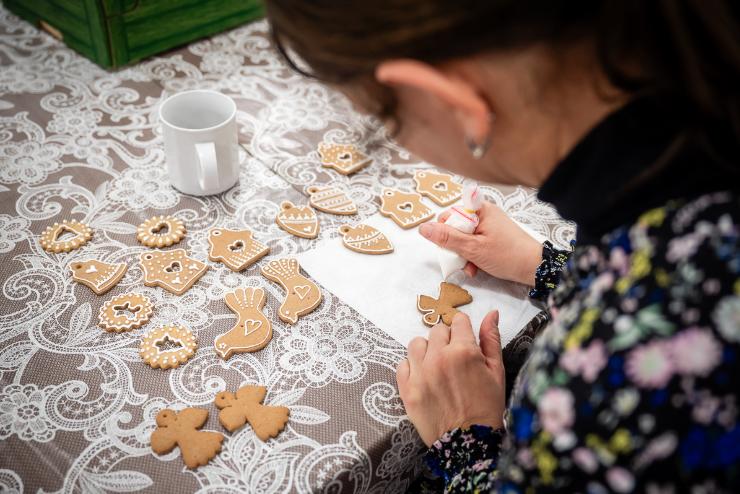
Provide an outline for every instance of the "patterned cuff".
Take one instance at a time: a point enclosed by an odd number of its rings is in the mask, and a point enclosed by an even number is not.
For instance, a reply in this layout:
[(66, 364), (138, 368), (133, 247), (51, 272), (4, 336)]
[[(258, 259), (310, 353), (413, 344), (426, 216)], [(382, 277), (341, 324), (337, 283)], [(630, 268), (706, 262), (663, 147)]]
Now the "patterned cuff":
[(426, 454), (425, 461), (433, 473), (438, 476), (444, 478), (446, 484), (462, 470), (484, 461), (488, 470), (494, 468), (505, 430), (503, 428), (495, 429), (491, 427), (479, 425), (473, 425), (466, 429), (457, 428), (444, 434), (440, 439), (435, 442)]
[[(555, 249), (551, 242), (545, 241), (543, 244), (542, 261), (536, 271), (535, 276), (535, 286), (529, 293), (529, 297), (538, 300), (546, 300), (552, 290), (556, 288), (560, 281), (561, 273), (572, 252), (573, 251), (561, 250)], [(571, 242), (572, 247), (575, 242)]]

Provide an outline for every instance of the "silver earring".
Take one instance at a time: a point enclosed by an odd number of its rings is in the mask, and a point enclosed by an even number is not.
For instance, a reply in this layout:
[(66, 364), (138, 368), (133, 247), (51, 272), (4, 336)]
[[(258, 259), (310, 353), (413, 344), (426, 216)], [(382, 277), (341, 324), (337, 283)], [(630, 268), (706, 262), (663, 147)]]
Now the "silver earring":
[(473, 139), (468, 137), (465, 140), (467, 146), (472, 156), (476, 160), (481, 159), (486, 153), (490, 146), (491, 142), (490, 136), (486, 136), (482, 142), (477, 142)]

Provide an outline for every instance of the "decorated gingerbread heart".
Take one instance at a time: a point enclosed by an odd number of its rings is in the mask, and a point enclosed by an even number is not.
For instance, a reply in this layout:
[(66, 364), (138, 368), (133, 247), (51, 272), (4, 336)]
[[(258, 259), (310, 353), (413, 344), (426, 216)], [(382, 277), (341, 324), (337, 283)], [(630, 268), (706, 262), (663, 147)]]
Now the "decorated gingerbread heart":
[(276, 218), (276, 223), (284, 230), (299, 237), (311, 239), (317, 237), (319, 232), (319, 223), (315, 211), (309, 206), (295, 206), (291, 201), (284, 201), (281, 205), (281, 210)]
[(387, 254), (393, 252), (393, 246), (389, 239), (381, 232), (372, 226), (362, 224), (354, 226), (344, 225), (338, 229), (342, 236), (343, 245), (349, 249), (360, 253), (377, 255), (382, 254)]

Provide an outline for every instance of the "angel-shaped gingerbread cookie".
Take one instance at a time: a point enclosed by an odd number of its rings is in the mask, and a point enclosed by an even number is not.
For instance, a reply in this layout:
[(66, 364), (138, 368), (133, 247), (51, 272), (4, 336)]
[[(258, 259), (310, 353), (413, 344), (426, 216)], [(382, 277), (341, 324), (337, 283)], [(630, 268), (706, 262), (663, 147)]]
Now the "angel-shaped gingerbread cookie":
[(156, 418), (157, 429), (151, 434), (151, 446), (153, 451), (158, 454), (166, 454), (179, 446), (184, 463), (191, 469), (208, 463), (220, 450), (224, 437), (221, 433), (197, 430), (205, 424), (208, 417), (208, 410), (196, 408), (187, 408), (179, 412), (169, 409), (160, 410)]
[(427, 326), (433, 326), (437, 324), (441, 321), (448, 326), (451, 325), (453, 317), (458, 311), (456, 307), (471, 303), (473, 299), (469, 292), (457, 285), (451, 283), (443, 282), (440, 285), (440, 293), (438, 299), (425, 295), (419, 295), (417, 301), (417, 308), (424, 314), (423, 321)]
[(228, 431), (233, 432), (249, 422), (258, 437), (263, 441), (275, 436), (285, 428), (291, 410), (284, 406), (269, 406), (261, 404), (266, 394), (266, 388), (262, 386), (246, 385), (240, 388), (234, 393), (226, 391), (217, 394), (215, 401), (216, 407), (220, 409), (219, 416), (219, 421)]

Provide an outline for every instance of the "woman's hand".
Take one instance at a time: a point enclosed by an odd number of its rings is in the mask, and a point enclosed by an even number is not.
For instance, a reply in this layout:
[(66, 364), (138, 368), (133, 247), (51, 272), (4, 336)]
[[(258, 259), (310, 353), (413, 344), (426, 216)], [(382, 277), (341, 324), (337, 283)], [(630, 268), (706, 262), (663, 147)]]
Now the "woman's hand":
[(500, 335), (498, 329), (499, 311), (492, 311), (482, 321), (480, 333), (480, 347), (476, 342), (469, 317), (462, 313), (455, 314), (451, 328), (439, 323), (430, 330), (429, 340), (419, 337), (411, 341), (408, 348), (408, 359), (401, 362), (397, 369), (397, 381), (401, 398), (409, 418), (416, 428), (425, 444), (429, 446), (446, 432), (457, 427), (467, 427), (474, 424), (490, 426), (496, 428), (502, 427), (505, 402), (505, 377), (501, 354)]
[(421, 225), (420, 233), (435, 244), (453, 251), (469, 261), (465, 268), (465, 272), (472, 277), (480, 269), (495, 277), (524, 284), (534, 287), (536, 270), (542, 259), (542, 245), (522, 229), (502, 210), (490, 202), (485, 202), (479, 213), (480, 222), (474, 234), (465, 234), (443, 223), (451, 213), (447, 212), (441, 214), (438, 223), (426, 223)]

